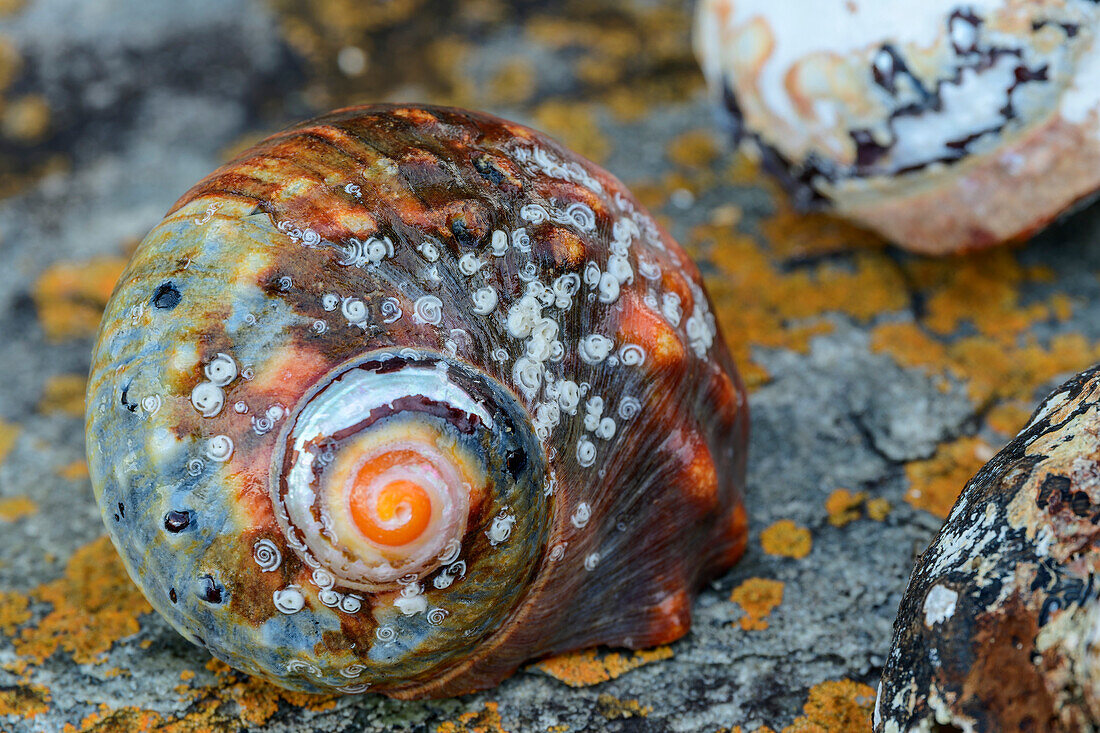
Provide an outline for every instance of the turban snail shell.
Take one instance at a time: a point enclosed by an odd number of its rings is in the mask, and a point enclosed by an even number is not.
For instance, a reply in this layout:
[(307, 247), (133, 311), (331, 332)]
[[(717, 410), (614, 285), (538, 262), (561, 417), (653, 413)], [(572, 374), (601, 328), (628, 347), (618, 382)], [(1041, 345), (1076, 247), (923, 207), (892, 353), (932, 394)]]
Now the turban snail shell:
[(310, 691), (375, 691), (406, 698), (457, 694), (494, 685), (528, 659), (597, 644), (642, 647), (670, 641), (687, 632), (692, 594), (701, 583), (732, 565), (744, 550), (747, 523), (741, 500), (748, 424), (746, 398), (693, 263), (614, 177), (530, 129), (485, 115), (444, 108), (379, 105), (340, 110), (271, 137), (194, 186), (139, 246), (105, 313), (88, 388), (89, 467), (107, 527), (129, 571), (151, 602), (177, 630), (231, 665), (289, 688)]
[(939, 730), (935, 724), (955, 726), (947, 730), (1094, 731), (1100, 729), (1100, 548), (1100, 368), (1090, 369), (1058, 388), (1033, 415), (1029, 424), (967, 484), (941, 531), (918, 562), (905, 593), (895, 625), (893, 646), (884, 671), (875, 712), (876, 730), (891, 733), (913, 730)]
[(1096, 47), (1100, 8), (1093, 0), (1022, 1), (1008, 0), (788, 1), (754, 0), (702, 0), (698, 6), (694, 43), (710, 88), (728, 112), (737, 138), (747, 141), (803, 208), (829, 207), (910, 249), (934, 254), (978, 248), (1030, 234), (1100, 187), (1100, 48)]

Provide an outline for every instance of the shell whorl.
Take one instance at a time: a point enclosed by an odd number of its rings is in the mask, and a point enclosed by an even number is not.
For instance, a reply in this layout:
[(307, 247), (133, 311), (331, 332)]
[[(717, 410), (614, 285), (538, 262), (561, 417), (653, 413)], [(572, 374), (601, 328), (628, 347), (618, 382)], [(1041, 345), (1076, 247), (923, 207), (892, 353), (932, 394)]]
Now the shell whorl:
[(747, 420), (744, 396), (693, 264), (613, 177), (526, 128), (483, 115), (441, 108), (376, 106), (343, 110), (274, 136), (194, 186), (140, 245), (107, 310), (88, 387), (89, 466), (100, 505), (132, 507), (108, 528), (131, 573), (154, 605), (177, 629), (232, 665), (298, 690), (378, 691), (401, 697), (454, 694), (492, 685), (529, 658), (600, 643), (636, 647), (674, 640), (689, 626), (691, 593), (702, 581), (732, 564), (744, 549), (745, 519), (741, 501)]

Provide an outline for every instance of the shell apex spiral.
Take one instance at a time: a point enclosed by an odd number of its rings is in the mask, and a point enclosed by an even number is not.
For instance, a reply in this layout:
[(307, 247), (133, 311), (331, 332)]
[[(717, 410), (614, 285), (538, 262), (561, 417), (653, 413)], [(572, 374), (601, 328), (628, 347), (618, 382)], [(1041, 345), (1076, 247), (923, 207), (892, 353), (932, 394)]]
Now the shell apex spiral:
[(747, 540), (743, 487), (748, 424), (747, 401), (693, 262), (614, 177), (533, 130), (483, 114), (442, 107), (377, 105), (339, 110), (270, 137), (204, 179), (184, 195), (137, 249), (104, 314), (87, 390), (88, 471), (109, 532), (129, 572), (156, 609), (182, 634), (236, 668), (299, 691), (381, 692), (399, 698), (454, 695), (493, 686), (529, 659), (600, 644), (638, 648), (672, 641), (688, 631), (692, 593), (739, 558)]

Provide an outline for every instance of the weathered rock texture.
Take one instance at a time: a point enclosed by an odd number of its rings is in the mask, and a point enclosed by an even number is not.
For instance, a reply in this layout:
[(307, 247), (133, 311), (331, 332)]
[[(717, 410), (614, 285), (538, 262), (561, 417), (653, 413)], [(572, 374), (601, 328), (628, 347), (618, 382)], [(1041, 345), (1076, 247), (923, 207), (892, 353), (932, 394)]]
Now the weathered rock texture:
[[(1039, 396), (1100, 358), (1099, 213), (1085, 211), (1020, 249), (944, 261), (913, 258), (831, 218), (795, 216), (753, 165), (726, 152), (690, 51), (691, 2), (452, 2), (366, 3), (221, 0), (181, 4), (158, 0), (129, 5), (32, 0), (0, 17), (0, 164), (8, 198), (0, 200), (0, 586), (0, 729), (17, 731), (183, 729), (318, 731), (572, 731), (770, 729), (814, 723), (835, 731), (869, 727), (873, 692), (889, 649), (891, 626), (916, 554), (926, 547), (964, 484), (1023, 424)], [(753, 425), (747, 493), (751, 535), (745, 559), (695, 602), (693, 629), (682, 641), (645, 653), (599, 650), (530, 667), (488, 692), (455, 700), (408, 704), (372, 697), (337, 699), (292, 695), (230, 672), (174, 632), (141, 600), (106, 539), (85, 472), (81, 402), (95, 324), (128, 253), (190, 184), (263, 135), (315, 112), (355, 102), (413, 100), (480, 108), (546, 131), (618, 175), (700, 262), (720, 323), (749, 386)]]

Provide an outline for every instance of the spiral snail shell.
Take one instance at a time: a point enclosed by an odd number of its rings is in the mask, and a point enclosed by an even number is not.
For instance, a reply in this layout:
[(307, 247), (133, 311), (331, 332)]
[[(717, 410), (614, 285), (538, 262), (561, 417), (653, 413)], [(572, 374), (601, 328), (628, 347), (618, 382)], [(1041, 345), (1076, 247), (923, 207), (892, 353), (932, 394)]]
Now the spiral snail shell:
[(695, 47), (712, 92), (726, 112), (736, 137), (748, 144), (803, 208), (830, 208), (910, 249), (934, 254), (985, 247), (1032, 233), (1100, 187), (1100, 86), (1098, 80), (1100, 9), (1093, 1), (1016, 2), (1008, 0), (901, 0), (894, 2), (727, 0), (702, 0), (697, 6)]
[(492, 686), (530, 658), (600, 644), (640, 648), (679, 638), (689, 627), (691, 595), (702, 582), (733, 564), (744, 550), (747, 523), (741, 501), (748, 418), (744, 391), (716, 325), (695, 266), (614, 177), (530, 129), (485, 115), (447, 108), (378, 105), (340, 110), (269, 138), (191, 188), (137, 249), (105, 313), (89, 379), (87, 409), (89, 468), (107, 527), (129, 571), (156, 609), (181, 633), (231, 665), (291, 689), (380, 693), (403, 698), (451, 695)]

